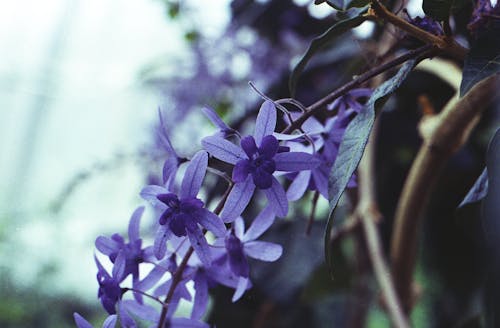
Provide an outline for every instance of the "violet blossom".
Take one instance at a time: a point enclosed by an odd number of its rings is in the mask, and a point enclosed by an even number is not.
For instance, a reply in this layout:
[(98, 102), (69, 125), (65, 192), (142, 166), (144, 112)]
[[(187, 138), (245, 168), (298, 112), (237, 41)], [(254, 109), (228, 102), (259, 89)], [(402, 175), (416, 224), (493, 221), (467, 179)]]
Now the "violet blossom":
[(204, 151), (199, 151), (192, 159), (189, 163), (185, 172), (181, 185), (180, 191), (178, 195), (165, 187), (157, 186), (147, 186), (141, 191), (141, 195), (146, 199), (151, 201), (153, 205), (161, 208), (163, 212), (158, 220), (160, 225), (157, 231), (154, 243), (154, 254), (159, 259), (164, 258), (166, 251), (166, 241), (170, 239), (173, 235), (180, 237), (187, 236), (198, 257), (208, 267), (211, 262), (211, 258), (208, 243), (200, 226), (212, 232), (217, 236), (224, 235), (226, 230), (223, 222), (217, 215), (204, 208), (204, 203), (196, 197), (201, 187), (206, 171), (208, 163), (208, 154)]
[(273, 174), (278, 171), (287, 172), (293, 172), (312, 169), (320, 164), (311, 154), (300, 152), (289, 152), (284, 148), (279, 146), (279, 142), (273, 135), (276, 124), (276, 109), (272, 101), (264, 101), (257, 116), (254, 135), (241, 138), (240, 147), (218, 136), (205, 137), (202, 141), (202, 145), (211, 155), (220, 160), (234, 165), (232, 178), (235, 183), (222, 210), (221, 216), (225, 222), (232, 222), (244, 211), (254, 193), (256, 187), (261, 189), (266, 196), (270, 205), (278, 216), (286, 216), (288, 209), (288, 203), (284, 189)]

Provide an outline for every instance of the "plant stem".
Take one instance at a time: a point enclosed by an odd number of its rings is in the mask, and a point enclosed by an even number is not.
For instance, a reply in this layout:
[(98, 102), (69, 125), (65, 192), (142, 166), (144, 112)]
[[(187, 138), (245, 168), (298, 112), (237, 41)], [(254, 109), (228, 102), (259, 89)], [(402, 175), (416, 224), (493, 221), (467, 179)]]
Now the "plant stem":
[(427, 53), (431, 53), (434, 49), (434, 45), (426, 45), (417, 49), (409, 51), (406, 53), (382, 65), (375, 67), (356, 77), (356, 78), (340, 87), (321, 99), (309, 106), (305, 112), (286, 128), (281, 133), (290, 133), (301, 126), (308, 118), (312, 116), (329, 103), (335, 99), (346, 94), (351, 90), (359, 86), (373, 77), (401, 64), (410, 59), (418, 57)]
[(391, 23), (397, 27), (403, 30), (422, 41), (428, 44), (433, 44), (444, 52), (459, 60), (463, 60), (467, 54), (468, 50), (456, 42), (451, 36), (447, 35), (443, 36), (443, 37), (432, 34), (414, 25), (394, 14), (381, 4), (380, 0), (373, 0), (371, 4), (373, 10), (378, 17)]
[(396, 288), (400, 299), (404, 301), (403, 309), (407, 314), (411, 312), (413, 296), (412, 292), (413, 274), (416, 258), (417, 241), (420, 219), (433, 188), (433, 183), (437, 180), (440, 171), (450, 156), (464, 144), (482, 112), (496, 99), (500, 98), (498, 91), (498, 83), (500, 83), (500, 75), (496, 74), (478, 83), (460, 100), (452, 99), (439, 115), (435, 128), (424, 140), (409, 173), (399, 200), (395, 216), (393, 237), (391, 247), (391, 257), (392, 271)]
[(381, 291), (386, 308), (393, 325), (398, 328), (405, 328), (410, 327), (401, 305), (400, 299), (398, 299), (391, 275), (385, 260), (381, 245), (380, 238), (376, 225), (381, 220), (381, 216), (376, 199), (375, 176), (374, 168), (375, 164), (375, 140), (378, 130), (378, 120), (375, 124), (358, 169), (359, 180), (360, 180), (358, 192), (359, 198), (355, 211), (355, 215), (361, 223), (363, 230), (369, 257), (371, 262), (376, 279), (381, 289)]
[(171, 302), (175, 289), (182, 279), (182, 275), (187, 264), (189, 259), (194, 251), (193, 247), (190, 247), (184, 257), (182, 261), (172, 277), (172, 283), (170, 287), (164, 302), (161, 313), (159, 322), (157, 328), (163, 328), (165, 325), (166, 317), (168, 310), (169, 303)]

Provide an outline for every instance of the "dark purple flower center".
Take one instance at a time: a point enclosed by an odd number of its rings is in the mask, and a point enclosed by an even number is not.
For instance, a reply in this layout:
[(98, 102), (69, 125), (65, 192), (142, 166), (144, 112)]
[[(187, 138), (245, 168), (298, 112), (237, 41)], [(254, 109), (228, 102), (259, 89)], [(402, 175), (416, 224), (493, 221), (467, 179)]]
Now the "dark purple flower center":
[(249, 266), (243, 249), (243, 245), (238, 237), (235, 236), (232, 232), (225, 240), (225, 246), (228, 254), (229, 264), (232, 272), (238, 276), (248, 277), (249, 273)]
[(122, 295), (122, 290), (119, 285), (118, 281), (111, 277), (106, 273), (99, 271), (97, 274), (97, 279), (99, 284), (98, 297), (101, 301), (102, 305), (109, 314), (115, 314), (116, 312), (115, 305), (120, 299)]
[(173, 192), (168, 194), (161, 194), (156, 197), (168, 207), (160, 217), (159, 222), (162, 226), (163, 225), (168, 223), (171, 230), (178, 237), (184, 236), (187, 234), (186, 229), (195, 227), (197, 223), (196, 218), (196, 212), (200, 210), (204, 205), (202, 201), (194, 197), (190, 197), (183, 199), (179, 199)]
[[(132, 242), (126, 243), (125, 242), (122, 236), (118, 234), (114, 234), (111, 238), (112, 239), (120, 244), (120, 248), (119, 249), (124, 251), (126, 258), (126, 264), (124, 274), (126, 276), (129, 274), (136, 276), (138, 275), (138, 265), (144, 262), (144, 252), (142, 248), (142, 240), (140, 239), (136, 240)], [(110, 254), (109, 257), (112, 263), (114, 263), (118, 255), (118, 251), (117, 251)]]
[(279, 144), (277, 139), (273, 135), (268, 135), (262, 139), (260, 147), (257, 147), (255, 140), (252, 136), (247, 136), (241, 140), (241, 146), (248, 157), (248, 159), (241, 160), (236, 164), (236, 168), (233, 172), (233, 179), (237, 182), (243, 182), (250, 173), (252, 175), (253, 181), (256, 186), (262, 189), (270, 188), (272, 184), (272, 175), (276, 169), (276, 165), (273, 158), (279, 149)]

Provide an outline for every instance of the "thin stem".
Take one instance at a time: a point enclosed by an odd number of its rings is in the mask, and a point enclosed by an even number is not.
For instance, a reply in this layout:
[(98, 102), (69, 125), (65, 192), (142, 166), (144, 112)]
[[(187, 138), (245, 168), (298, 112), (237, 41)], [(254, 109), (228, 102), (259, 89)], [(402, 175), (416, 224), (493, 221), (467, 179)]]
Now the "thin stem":
[(381, 288), (385, 303), (391, 319), (395, 327), (400, 328), (410, 327), (400, 304), (392, 281), (390, 272), (385, 261), (383, 254), (379, 235), (376, 227), (374, 218), (364, 215), (361, 219), (370, 259), (372, 263), (376, 278)]
[(433, 189), (433, 185), (437, 179), (440, 171), (446, 162), (466, 141), (471, 131), (476, 124), (480, 115), (495, 99), (499, 99), (498, 86), (500, 82), (500, 75), (494, 75), (476, 84), (465, 96), (458, 100), (452, 99), (436, 118), (436, 124), (434, 130), (426, 136), (409, 173), (399, 200), (394, 222), (394, 232), (391, 247), (391, 257), (392, 271), (399, 298), (405, 302), (403, 305), (405, 313), (409, 313), (413, 305), (412, 301), (413, 297), (412, 291), (413, 275), (416, 259), (417, 240), (420, 220)]
[(394, 14), (381, 4), (380, 0), (374, 0), (371, 4), (373, 10), (377, 16), (389, 22), (424, 42), (436, 46), (444, 52), (447, 53), (460, 60), (464, 59), (469, 49), (464, 48), (448, 35), (441, 37), (430, 33), (414, 25)]
[(182, 275), (187, 264), (189, 259), (194, 251), (193, 247), (190, 247), (184, 257), (182, 261), (172, 277), (172, 283), (170, 287), (164, 302), (163, 303), (162, 311), (160, 317), (160, 319), (157, 328), (163, 328), (165, 325), (166, 317), (168, 310), (169, 303), (171, 302), (175, 289), (182, 280)]
[(314, 194), (312, 201), (312, 207), (308, 222), (306, 230), (306, 235), (310, 235), (314, 219), (316, 210), (317, 204), (319, 198), (319, 194), (320, 194), (317, 190)]
[(139, 290), (132, 288), (124, 288), (125, 292), (130, 291), (140, 294), (149, 298), (163, 305), (163, 302), (158, 298), (140, 290)]
[(308, 118), (312, 116), (329, 103), (337, 98), (346, 94), (351, 90), (359, 86), (370, 79), (384, 72), (405, 62), (410, 59), (418, 57), (428, 53), (430, 54), (435, 46), (432, 45), (426, 45), (417, 49), (409, 51), (406, 53), (382, 65), (375, 67), (356, 77), (356, 78), (340, 87), (311, 105), (307, 109), (302, 115), (286, 128), (281, 133), (290, 133), (301, 126)]
[[(194, 251), (192, 245), (188, 250), (174, 274), (172, 278), (172, 284), (171, 284), (164, 302), (162, 303), (163, 305), (161, 314), (159, 322), (157, 327), (162, 328), (164, 327), (169, 304), (171, 301), (176, 287), (182, 280), (182, 276), (185, 269), (187, 265), (189, 259)], [(233, 183), (230, 183), (223, 196), (213, 212), (214, 214), (219, 215), (226, 201), (228, 196), (234, 185)]]

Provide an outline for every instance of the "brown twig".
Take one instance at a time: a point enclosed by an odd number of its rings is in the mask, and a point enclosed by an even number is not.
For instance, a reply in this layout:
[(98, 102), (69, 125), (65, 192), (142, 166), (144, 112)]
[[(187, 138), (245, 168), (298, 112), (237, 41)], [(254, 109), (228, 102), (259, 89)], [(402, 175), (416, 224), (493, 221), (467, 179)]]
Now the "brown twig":
[(375, 145), (375, 139), (378, 129), (378, 124), (376, 123), (372, 132), (359, 166), (358, 173), (360, 182), (358, 191), (359, 199), (355, 211), (355, 215), (359, 217), (363, 230), (369, 257), (373, 267), (374, 273), (380, 287), (389, 316), (394, 326), (400, 328), (410, 327), (406, 317), (402, 310), (401, 303), (397, 296), (393, 282), (383, 254), (379, 234), (376, 225), (381, 219), (381, 215), (378, 208), (375, 193), (374, 167)]
[(356, 78), (337, 89), (332, 92), (306, 108), (308, 109), (291, 124), (281, 132), (283, 133), (290, 133), (297, 129), (309, 118), (335, 99), (346, 94), (351, 90), (359, 86), (373, 77), (401, 64), (413, 58), (419, 57), (425, 54), (430, 54), (435, 46), (432, 45), (426, 45), (417, 49), (409, 51), (406, 53), (388, 62), (373, 68), (358, 76)]
[[(194, 251), (193, 247), (191, 245), (187, 252), (184, 256), (181, 262), (175, 272), (172, 278), (172, 282), (170, 286), (165, 299), (163, 303), (162, 312), (161, 311), (159, 322), (157, 328), (164, 328), (166, 320), (166, 316), (168, 312), (168, 306), (172, 299), (175, 290), (177, 286), (182, 280), (182, 276), (188, 262)], [(224, 194), (213, 212), (215, 214), (219, 215), (226, 201), (228, 196), (234, 185), (235, 184), (230, 183)]]
[(372, 8), (377, 17), (389, 22), (411, 35), (428, 44), (434, 45), (446, 53), (459, 60), (463, 60), (468, 51), (468, 50), (456, 42), (451, 36), (447, 35), (443, 37), (432, 34), (414, 25), (394, 14), (381, 4), (380, 0), (373, 0), (371, 4)]
[(466, 141), (470, 132), (476, 123), (483, 110), (496, 99), (499, 99), (498, 86), (500, 82), (500, 75), (495, 75), (476, 84), (464, 97), (457, 101), (453, 99), (442, 111), (437, 118), (438, 120), (433, 131), (425, 138), (409, 173), (399, 200), (395, 216), (393, 240), (391, 246), (391, 255), (392, 271), (399, 298), (404, 301), (403, 308), (407, 314), (411, 311), (413, 298), (412, 291), (413, 274), (415, 263), (418, 231), (421, 213), (425, 210), (425, 205), (432, 191), (432, 185), (437, 180), (440, 171), (450, 156), (460, 148)]

